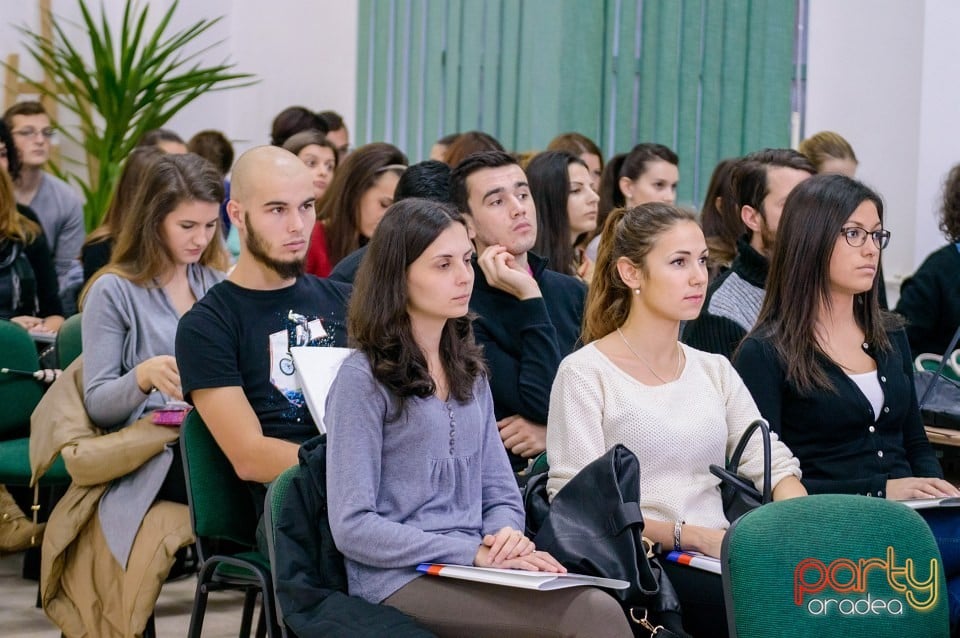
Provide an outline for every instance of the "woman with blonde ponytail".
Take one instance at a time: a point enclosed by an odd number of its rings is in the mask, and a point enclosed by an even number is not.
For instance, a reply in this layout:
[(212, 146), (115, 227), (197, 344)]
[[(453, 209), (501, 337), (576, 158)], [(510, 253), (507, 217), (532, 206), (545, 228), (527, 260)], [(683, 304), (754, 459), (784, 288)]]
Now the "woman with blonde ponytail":
[[(612, 211), (603, 228), (592, 285), (588, 293), (583, 338), (584, 347), (562, 361), (552, 389), (547, 432), (547, 452), (550, 469), (547, 494), (552, 498), (576, 473), (616, 444), (623, 444), (638, 457), (641, 469), (640, 503), (645, 523), (644, 534), (665, 549), (692, 550), (718, 558), (726, 526), (717, 479), (709, 471), (709, 464), (723, 465), (747, 426), (761, 415), (746, 388), (727, 358), (693, 349), (678, 342), (680, 322), (697, 317), (702, 306), (707, 278), (707, 249), (703, 234), (693, 215), (663, 202)], [(717, 575), (663, 561), (683, 605), (685, 629), (694, 635), (713, 635), (725, 625), (721, 581)], [(772, 477), (774, 499), (805, 495), (797, 459), (773, 436)], [(762, 452), (758, 439), (746, 449), (740, 471), (756, 482), (761, 478)]]

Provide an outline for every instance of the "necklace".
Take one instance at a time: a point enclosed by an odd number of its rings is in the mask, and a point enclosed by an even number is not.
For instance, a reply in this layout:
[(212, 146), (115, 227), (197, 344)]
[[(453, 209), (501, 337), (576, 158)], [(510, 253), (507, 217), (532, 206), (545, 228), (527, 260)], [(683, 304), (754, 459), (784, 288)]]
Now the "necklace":
[[(665, 384), (669, 382), (668, 380), (661, 377), (639, 352), (634, 349), (623, 334), (619, 326), (616, 330), (626, 346), (637, 359), (662, 383)], [(678, 362), (677, 367), (672, 379), (670, 381), (676, 380), (680, 375), (682, 364), (682, 350), (677, 342), (677, 350), (678, 354), (677, 358)]]

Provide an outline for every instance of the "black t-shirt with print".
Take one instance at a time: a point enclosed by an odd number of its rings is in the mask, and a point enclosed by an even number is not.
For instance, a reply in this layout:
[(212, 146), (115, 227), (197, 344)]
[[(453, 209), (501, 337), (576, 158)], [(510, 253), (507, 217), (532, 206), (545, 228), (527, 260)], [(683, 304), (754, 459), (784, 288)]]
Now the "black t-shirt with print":
[(351, 286), (304, 274), (291, 286), (278, 290), (255, 290), (244, 288), (226, 280), (216, 285), (180, 319), (176, 339), (176, 355), (185, 400), (191, 401), (190, 392), (199, 389), (240, 386), (260, 421), (264, 435), (300, 443), (319, 433), (299, 389), (288, 347), (299, 345), (334, 346), (345, 347), (347, 343), (345, 316)]

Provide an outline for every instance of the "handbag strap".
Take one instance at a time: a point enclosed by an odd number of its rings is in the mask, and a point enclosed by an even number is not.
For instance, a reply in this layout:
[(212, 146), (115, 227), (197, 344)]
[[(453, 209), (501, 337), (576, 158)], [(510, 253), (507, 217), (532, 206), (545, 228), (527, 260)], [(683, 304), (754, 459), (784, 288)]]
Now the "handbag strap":
[(750, 423), (742, 435), (728, 463), (728, 467), (735, 473), (739, 467), (742, 455), (750, 439), (755, 431), (760, 431), (763, 451), (763, 472), (762, 503), (768, 503), (772, 501), (772, 494), (771, 441), (768, 423), (763, 419), (757, 419)]
[(939, 380), (946, 365), (960, 338), (960, 327), (959, 325), (941, 359), (940, 364), (936, 372), (936, 376), (931, 381), (928, 385), (919, 401), (919, 406), (922, 408), (929, 397), (933, 388)]

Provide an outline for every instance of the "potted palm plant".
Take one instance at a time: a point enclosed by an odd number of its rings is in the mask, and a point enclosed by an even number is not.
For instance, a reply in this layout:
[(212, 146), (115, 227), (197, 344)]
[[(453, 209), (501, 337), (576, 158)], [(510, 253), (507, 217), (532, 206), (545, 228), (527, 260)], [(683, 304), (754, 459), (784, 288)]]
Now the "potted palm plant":
[(75, 127), (61, 127), (61, 134), (85, 150), (86, 174), (72, 170), (62, 170), (63, 176), (77, 183), (85, 195), (85, 221), (88, 231), (98, 225), (112, 194), (122, 162), (145, 132), (161, 127), (186, 105), (207, 92), (246, 86), (254, 82), (252, 74), (235, 72), (233, 63), (204, 65), (199, 58), (221, 42), (186, 51), (222, 18), (204, 19), (171, 33), (170, 23), (179, 3), (174, 0), (155, 26), (148, 26), (149, 4), (127, 0), (118, 33), (105, 16), (95, 20), (85, 0), (78, 0), (83, 23), (74, 25), (52, 14), (53, 37), (49, 39), (21, 27), (27, 52), (53, 82), (45, 85), (16, 71), (19, 76), (39, 94), (55, 101), (80, 123)]

